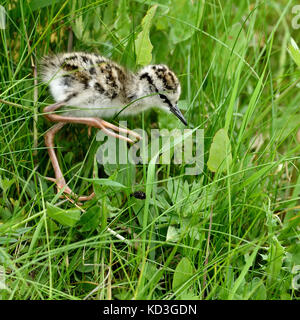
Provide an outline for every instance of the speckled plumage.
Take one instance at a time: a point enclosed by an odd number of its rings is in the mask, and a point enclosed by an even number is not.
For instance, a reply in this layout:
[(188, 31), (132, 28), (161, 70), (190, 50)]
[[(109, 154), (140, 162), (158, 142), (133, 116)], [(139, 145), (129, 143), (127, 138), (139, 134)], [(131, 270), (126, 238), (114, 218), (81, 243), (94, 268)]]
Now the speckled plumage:
[[(166, 65), (150, 65), (143, 68), (136, 73), (126, 70), (115, 62), (96, 54), (79, 52), (63, 53), (43, 58), (41, 62), (41, 73), (43, 81), (49, 85), (52, 96), (56, 102), (44, 108), (44, 114), (47, 119), (56, 123), (45, 135), (45, 141), (56, 178), (47, 179), (55, 182), (59, 191), (63, 190), (65, 194), (76, 196), (67, 184), (62, 173), (55, 151), (54, 138), (57, 132), (67, 123), (84, 124), (101, 130), (107, 134), (134, 144), (133, 139), (142, 139), (136, 132), (116, 126), (102, 119), (109, 118), (117, 114), (132, 115), (154, 106), (162, 108), (174, 114), (186, 125), (186, 121), (177, 106), (181, 90), (180, 84), (175, 74)], [(79, 196), (78, 201), (90, 200), (95, 194), (93, 193), (88, 196)], [(62, 112), (56, 113), (56, 110), (62, 108)]]
[[(128, 104), (130, 105), (122, 111), (120, 115), (132, 115), (151, 107), (156, 106), (172, 112), (178, 116), (182, 122), (186, 123), (176, 105), (180, 95), (181, 89), (180, 84), (175, 74), (166, 65), (150, 65), (143, 68), (136, 74), (125, 69), (116, 63), (102, 56), (92, 53), (75, 52), (71, 53), (63, 53), (43, 58), (41, 62), (41, 72), (43, 81), (49, 84), (51, 93), (56, 102), (65, 102), (65, 115), (70, 115), (78, 117), (92, 117), (109, 118), (118, 113)], [(67, 107), (69, 106), (75, 107), (76, 109)]]

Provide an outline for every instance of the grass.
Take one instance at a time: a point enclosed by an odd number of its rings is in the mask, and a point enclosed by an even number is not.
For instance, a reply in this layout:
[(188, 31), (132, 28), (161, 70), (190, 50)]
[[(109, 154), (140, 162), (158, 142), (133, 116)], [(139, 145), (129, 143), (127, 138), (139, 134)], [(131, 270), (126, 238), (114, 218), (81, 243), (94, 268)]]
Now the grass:
[[(3, 2), (7, 13), (6, 28), (1, 30), (0, 77), (0, 295), (2, 299), (271, 299), (299, 299), (299, 291), (293, 284), (300, 264), (299, 237), (300, 164), (299, 70), (287, 51), (291, 36), (300, 45), (299, 30), (293, 28), (293, 1), (193, 1), (151, 1), (58, 1), (20, 1)], [(46, 86), (37, 81), (33, 67), (44, 54), (68, 51), (68, 46), (75, 50), (98, 52), (134, 70), (140, 67), (135, 61), (142, 61), (134, 42), (143, 30), (153, 46), (152, 52), (148, 40), (144, 43), (153, 63), (166, 63), (177, 73), (182, 85), (181, 107), (189, 124), (204, 130), (204, 166), (202, 174), (185, 176), (186, 165), (163, 164), (125, 165), (99, 165), (94, 157), (100, 144), (96, 139), (96, 129), (89, 138), (85, 126), (67, 125), (56, 138), (58, 157), (67, 180), (78, 194), (85, 194), (94, 187), (97, 197), (79, 207), (56, 196), (54, 184), (44, 178), (54, 174), (42, 138), (51, 125), (42, 115), (43, 107), (53, 102)], [(178, 126), (178, 121), (161, 112), (150, 111), (127, 120), (129, 128), (144, 128), (149, 134), (150, 128), (171, 129)], [(229, 142), (225, 148), (232, 158), (224, 158), (223, 170), (212, 170), (208, 164), (209, 157), (214, 156), (218, 162), (222, 156), (210, 154), (213, 139), (218, 131), (223, 128)], [(148, 10), (158, 4), (150, 28), (140, 25)], [(144, 191), (147, 199), (137, 199), (130, 195), (137, 191)]]

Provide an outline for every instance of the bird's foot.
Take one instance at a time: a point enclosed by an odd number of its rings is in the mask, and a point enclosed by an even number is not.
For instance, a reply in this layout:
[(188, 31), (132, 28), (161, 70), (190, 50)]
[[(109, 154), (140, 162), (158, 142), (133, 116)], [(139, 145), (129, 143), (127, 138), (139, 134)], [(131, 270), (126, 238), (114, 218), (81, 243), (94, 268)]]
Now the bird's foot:
[(55, 183), (57, 188), (58, 193), (62, 192), (61, 191), (65, 194), (60, 196), (60, 198), (62, 198), (66, 197), (70, 202), (74, 203), (74, 199), (77, 201), (87, 201), (92, 199), (95, 195), (95, 194), (93, 191), (90, 195), (86, 196), (79, 196), (70, 189), (66, 183), (64, 179), (57, 179), (49, 177), (46, 177), (46, 179)]
[[(124, 140), (132, 144), (133, 144), (139, 140), (143, 139), (142, 138), (140, 135), (133, 131), (126, 128), (124, 128), (118, 127), (112, 124), (101, 119), (100, 125), (100, 129), (106, 133), (107, 134), (119, 139)], [(122, 135), (119, 134), (121, 133), (125, 134), (134, 138), (135, 140), (132, 139)], [(114, 133), (117, 132), (119, 133)]]

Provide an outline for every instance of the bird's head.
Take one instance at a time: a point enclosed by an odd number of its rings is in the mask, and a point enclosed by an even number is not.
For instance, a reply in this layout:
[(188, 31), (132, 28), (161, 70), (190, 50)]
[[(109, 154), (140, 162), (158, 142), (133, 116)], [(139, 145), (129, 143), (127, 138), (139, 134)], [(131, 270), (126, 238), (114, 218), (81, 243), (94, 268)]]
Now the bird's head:
[(177, 105), (181, 92), (181, 87), (178, 79), (174, 73), (167, 66), (162, 64), (156, 65), (149, 65), (140, 70), (138, 74), (139, 80), (143, 85), (145, 95), (150, 95), (146, 98), (148, 103), (167, 110), (173, 113), (177, 117), (187, 126), (187, 123)]

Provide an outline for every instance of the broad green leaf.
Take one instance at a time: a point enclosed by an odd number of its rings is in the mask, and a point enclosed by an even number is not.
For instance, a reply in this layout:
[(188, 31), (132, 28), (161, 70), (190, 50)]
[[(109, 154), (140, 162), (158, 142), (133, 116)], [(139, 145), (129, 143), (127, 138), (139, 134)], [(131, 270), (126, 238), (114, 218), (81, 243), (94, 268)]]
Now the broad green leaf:
[(221, 172), (225, 172), (227, 167), (227, 161), (229, 166), (230, 165), (232, 161), (231, 147), (229, 138), (228, 137), (227, 132), (225, 129), (221, 129), (215, 134), (209, 153), (209, 158), (207, 164), (210, 171), (215, 172), (219, 171)]
[(100, 222), (101, 208), (99, 205), (95, 205), (87, 210), (81, 217), (79, 223), (82, 227), (80, 229), (81, 232), (90, 231), (95, 230), (98, 226)]
[(148, 10), (141, 23), (142, 29), (140, 33), (139, 33), (135, 42), (136, 54), (137, 64), (143, 66), (147, 65), (151, 62), (152, 58), (152, 51), (153, 47), (150, 40), (149, 35), (152, 20), (155, 14), (156, 9), (158, 5), (154, 5)]
[(175, 291), (178, 289), (190, 279), (193, 275), (193, 266), (189, 259), (185, 257), (183, 257), (176, 267), (174, 274), (172, 286), (173, 291)]
[(80, 217), (80, 210), (78, 209), (71, 209), (65, 210), (55, 206), (47, 202), (47, 215), (56, 221), (63, 225), (71, 227), (73, 226), (79, 221)]
[(92, 182), (97, 185), (107, 186), (112, 187), (121, 188), (125, 188), (127, 187), (120, 183), (119, 182), (108, 179), (102, 178), (82, 178), (82, 179), (87, 181)]
[[(58, 225), (53, 221), (55, 220), (49, 219), (48, 218), (47, 225), (47, 226), (50, 231), (50, 232), (54, 232), (58, 230), (59, 230), (59, 229)], [(38, 239), (38, 234), (37, 237)]]
[(180, 237), (180, 233), (178, 229), (177, 229), (173, 226), (169, 226), (167, 232), (166, 240), (169, 241), (176, 242), (178, 241)]
[(293, 38), (292, 37), (291, 42), (288, 47), (288, 50), (291, 56), (295, 62), (298, 66), (299, 68), (300, 66), (300, 52), (299, 48)]

